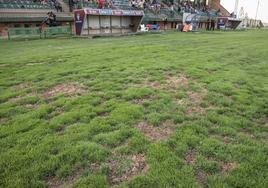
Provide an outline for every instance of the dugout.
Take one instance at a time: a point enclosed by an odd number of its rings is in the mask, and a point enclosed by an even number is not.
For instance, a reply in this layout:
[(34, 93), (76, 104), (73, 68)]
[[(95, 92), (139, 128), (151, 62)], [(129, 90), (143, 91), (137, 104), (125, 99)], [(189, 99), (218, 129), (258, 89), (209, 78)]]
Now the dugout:
[(86, 35), (105, 35), (122, 34), (133, 33), (137, 32), (144, 15), (144, 12), (139, 10), (123, 10), (115, 9), (117, 10), (107, 9), (99, 9), (86, 8), (82, 9), (76, 10), (74, 12), (75, 32), (77, 36)]
[(230, 29), (231, 30), (235, 30), (239, 25), (242, 21), (242, 20), (236, 18), (228, 17), (218, 17), (217, 26), (218, 29), (222, 30), (226, 30)]

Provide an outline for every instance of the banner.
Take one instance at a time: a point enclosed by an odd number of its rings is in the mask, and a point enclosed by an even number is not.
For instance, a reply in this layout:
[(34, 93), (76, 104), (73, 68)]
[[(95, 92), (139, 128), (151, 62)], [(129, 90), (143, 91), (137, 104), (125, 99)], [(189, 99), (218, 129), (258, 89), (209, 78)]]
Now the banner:
[(81, 35), (84, 21), (85, 15), (85, 14), (84, 10), (77, 10), (74, 12), (75, 24), (75, 29), (76, 35)]
[(84, 9), (86, 14), (93, 15), (104, 15), (121, 16), (143, 16), (144, 14), (144, 12), (143, 11), (135, 10), (120, 10), (116, 9), (118, 10), (104, 9), (98, 9), (86, 8)]

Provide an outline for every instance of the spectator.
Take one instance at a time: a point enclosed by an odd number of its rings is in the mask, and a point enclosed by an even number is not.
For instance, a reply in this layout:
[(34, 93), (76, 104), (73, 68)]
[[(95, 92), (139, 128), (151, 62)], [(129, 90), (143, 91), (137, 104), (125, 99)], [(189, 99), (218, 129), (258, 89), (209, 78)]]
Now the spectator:
[(103, 8), (103, 0), (98, 0), (98, 8), (101, 9)]

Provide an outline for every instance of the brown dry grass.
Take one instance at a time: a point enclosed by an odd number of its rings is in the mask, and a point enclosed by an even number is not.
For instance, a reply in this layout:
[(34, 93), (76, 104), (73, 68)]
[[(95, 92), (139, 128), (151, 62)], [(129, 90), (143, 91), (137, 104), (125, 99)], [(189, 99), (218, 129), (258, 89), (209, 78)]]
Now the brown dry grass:
[(230, 173), (231, 171), (239, 166), (238, 163), (234, 162), (229, 162), (231, 163), (224, 163), (222, 166), (220, 174), (224, 176), (228, 175), (229, 171)]
[(185, 158), (185, 160), (187, 164), (192, 166), (195, 165), (196, 159), (196, 157), (197, 153), (193, 150), (189, 150), (186, 155)]
[(167, 76), (166, 79), (166, 88), (173, 89), (179, 89), (181, 87), (187, 86), (188, 84), (188, 78), (184, 75), (180, 75), (178, 76)]
[(110, 184), (113, 185), (121, 183), (127, 181), (133, 177), (142, 173), (146, 173), (148, 169), (148, 165), (146, 163), (144, 154), (136, 154), (132, 156), (131, 157), (131, 163), (129, 167), (123, 173), (119, 173), (118, 167), (119, 165), (122, 161), (120, 160), (112, 160), (108, 161), (109, 171), (108, 179)]
[(60, 180), (55, 177), (47, 177), (46, 181), (47, 185), (48, 188), (61, 188), (73, 185), (82, 175), (83, 173), (83, 169), (81, 168), (77, 170), (76, 170), (72, 176), (70, 176), (63, 180)]
[(33, 85), (29, 82), (24, 82), (13, 86), (12, 89), (17, 90), (25, 89), (33, 87), (31, 86)]
[(81, 85), (72, 83), (64, 83), (55, 86), (47, 90), (43, 93), (43, 96), (46, 98), (50, 98), (59, 95), (66, 95), (70, 97), (74, 97), (78, 95), (81, 95), (86, 92), (84, 88)]
[(173, 132), (174, 131), (173, 128), (174, 124), (173, 121), (168, 120), (164, 122), (158, 127), (155, 127), (151, 125), (150, 125), (146, 122), (140, 122), (137, 126), (137, 127), (144, 135), (148, 140), (155, 141), (159, 141), (167, 139)]

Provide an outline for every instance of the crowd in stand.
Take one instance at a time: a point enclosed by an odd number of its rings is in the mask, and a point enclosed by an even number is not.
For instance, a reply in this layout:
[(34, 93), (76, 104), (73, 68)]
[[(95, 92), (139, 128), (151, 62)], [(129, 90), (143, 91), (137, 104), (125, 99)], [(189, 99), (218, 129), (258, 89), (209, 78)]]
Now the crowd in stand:
[(62, 8), (61, 4), (56, 0), (33, 0), (33, 2), (39, 2), (44, 5), (45, 5), (45, 4), (55, 8), (57, 11), (58, 13), (58, 11), (62, 12), (63, 11)]
[[(195, 3), (189, 0), (178, 0), (180, 1), (172, 0), (128, 0), (128, 6), (134, 9), (150, 10), (155, 13), (160, 13), (161, 8), (164, 8), (170, 10), (170, 12), (174, 13), (175, 12), (182, 13), (186, 12), (187, 13), (197, 13), (201, 12), (208, 13), (210, 10), (208, 6), (207, 6), (203, 3)], [(115, 8), (114, 4), (115, 0), (85, 0), (83, 1), (84, 3), (95, 4), (99, 9), (108, 8)], [(72, 3), (72, 5), (80, 2), (82, 0), (70, 0)], [(50, 1), (55, 2), (57, 0), (44, 0), (46, 1)]]
[(144, 9), (151, 9), (156, 11), (156, 12), (160, 10), (161, 6), (161, 4), (156, 0), (129, 0), (129, 6), (133, 7), (131, 8)]
[[(85, 0), (84, 3), (87, 4), (87, 3), (89, 4), (98, 5), (96, 6), (100, 9), (107, 8), (113, 8), (114, 0)], [(73, 0), (73, 4), (79, 3), (79, 0)]]
[(195, 3), (189, 0), (181, 1), (178, 2), (180, 3), (175, 2), (175, 0), (164, 0), (162, 4), (161, 1), (162, 0), (156, 1), (158, 0), (129, 0), (129, 5), (134, 8), (141, 9), (148, 9), (152, 10), (157, 13), (161, 10), (160, 9), (164, 7), (169, 8), (170, 11), (185, 12), (193, 13), (202, 12), (208, 12), (209, 10), (209, 8), (204, 4), (193, 4)]
[(196, 13), (201, 11), (202, 12), (207, 12), (209, 10), (207, 6), (204, 4), (199, 4), (199, 5), (192, 3), (194, 2), (189, 1), (185, 1), (178, 4), (178, 10), (179, 12), (183, 12)]

